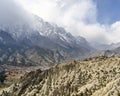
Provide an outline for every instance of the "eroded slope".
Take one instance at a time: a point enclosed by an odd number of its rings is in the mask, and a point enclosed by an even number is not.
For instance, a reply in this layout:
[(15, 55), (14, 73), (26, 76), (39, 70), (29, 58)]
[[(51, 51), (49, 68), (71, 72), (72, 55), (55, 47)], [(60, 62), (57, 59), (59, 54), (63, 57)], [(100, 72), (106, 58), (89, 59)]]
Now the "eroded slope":
[(14, 95), (21, 96), (120, 96), (120, 58), (118, 57), (108, 57), (110, 58), (104, 57), (95, 57), (97, 58), (89, 59), (88, 59), (84, 61), (75, 61), (67, 62), (62, 64), (56, 65), (56, 66), (46, 70), (40, 70), (33, 71), (29, 73), (22, 77), (21, 78), (18, 82), (14, 84), (5, 91), (9, 92), (5, 94), (11, 94), (11, 96), (16, 96)]

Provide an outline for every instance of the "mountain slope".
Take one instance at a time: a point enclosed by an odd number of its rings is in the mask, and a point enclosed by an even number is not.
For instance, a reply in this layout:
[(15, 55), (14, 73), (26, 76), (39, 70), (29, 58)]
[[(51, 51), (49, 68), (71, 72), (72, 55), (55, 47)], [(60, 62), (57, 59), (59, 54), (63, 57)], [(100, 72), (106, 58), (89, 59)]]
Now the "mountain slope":
[(51, 23), (46, 22), (39, 17), (35, 16), (30, 14), (32, 18), (31, 21), (32, 21), (31, 24), (28, 20), (28, 22), (23, 22), (21, 21), (19, 25), (19, 21), (17, 25), (12, 25), (12, 24), (8, 26), (7, 25), (4, 27), (1, 25), (0, 27), (3, 31), (8, 33), (16, 42), (16, 43), (20, 44), (22, 43), (32, 46), (38, 46), (46, 49), (58, 51), (66, 57), (70, 59), (73, 58), (84, 58), (90, 51), (94, 50), (84, 38), (79, 36), (80, 37), (76, 37), (71, 34), (67, 32), (66, 31), (65, 29), (54, 24), (49, 24)]
[(0, 64), (4, 64), (18, 66), (30, 66), (37, 65), (42, 67), (49, 66), (54, 66), (52, 65), (57, 64), (62, 61), (67, 60), (78, 57), (79, 56), (80, 58), (86, 55), (85, 54), (85, 53), (89, 54), (87, 53), (91, 50), (89, 49), (87, 49), (88, 47), (85, 50), (84, 47), (77, 46), (67, 45), (67, 48), (53, 42), (53, 41), (46, 37), (40, 35), (35, 34), (30, 37), (30, 39), (28, 38), (24, 39), (19, 41), (12, 37), (10, 33), (1, 30), (0, 33), (0, 39), (1, 37), (0, 44)]
[(0, 31), (0, 39), (1, 37), (0, 44), (0, 64), (12, 65), (17, 66), (25, 66), (38, 65), (42, 67), (49, 66), (53, 66), (53, 65), (58, 63), (62, 61), (63, 59), (64, 61), (64, 56), (62, 56), (62, 54), (57, 51), (49, 50), (51, 49), (42, 48), (38, 46), (31, 46), (25, 42), (24, 41), (20, 42), (19, 42), (12, 37), (11, 36), (8, 32), (2, 31)]
[[(75, 48), (79, 49), (80, 47), (86, 51), (91, 51), (92, 49), (92, 48), (85, 39), (82, 38), (84, 37), (79, 37), (79, 39), (75, 37), (71, 34), (67, 32), (66, 31), (65, 29), (56, 25), (45, 21), (41, 18), (32, 14), (27, 13), (27, 12), (21, 9), (23, 11), (24, 11), (25, 16), (22, 14), (18, 13), (19, 12), (15, 13), (14, 12), (14, 16), (11, 15), (13, 15), (11, 11), (13, 10), (5, 10), (9, 13), (11, 13), (9, 17), (10, 18), (6, 17), (2, 18), (4, 16), (0, 17), (2, 20), (0, 18), (0, 21), (5, 22), (0, 24), (0, 29), (4, 31), (9, 33), (15, 40), (23, 42), (23, 41), (35, 45), (42, 47), (47, 47), (49, 49), (66, 49), (71, 49), (71, 47), (77, 49)], [(21, 18), (19, 18), (19, 14), (20, 14)], [(84, 49), (89, 48), (86, 50)], [(18, 18), (18, 19), (18, 20), (15, 19)], [(12, 18), (12, 22), (11, 20)]]
[(0, 48), (0, 53), (1, 51), (0, 58), (0, 64), (3, 64), (15, 66), (37, 66), (35, 65), (43, 67), (53, 66), (53, 65), (58, 63), (62, 61), (63, 59), (64, 61), (64, 57), (58, 52), (53, 51), (51, 50), (45, 49), (38, 47), (28, 47), (27, 45), (27, 48), (16, 46), (14, 46), (14, 50), (12, 46), (9, 46), (9, 48), (6, 48), (6, 46), (3, 47), (7, 49), (4, 49)]
[(0, 44), (7, 44), (5, 45), (9, 44), (7, 45), (11, 44), (15, 44), (16, 42), (11, 36), (10, 34), (1, 30), (0, 31)]
[[(42, 61), (40, 61), (42, 57), (47, 58), (47, 61), (55, 61), (54, 63), (57, 63), (62, 60), (64, 59), (69, 60), (75, 58), (83, 58), (87, 55), (93, 50), (94, 50), (84, 38), (79, 36), (80, 37), (76, 37), (69, 33), (63, 28), (45, 21), (41, 18), (32, 14), (31, 14), (23, 9), (23, 8), (14, 1), (10, 1), (4, 0), (5, 1), (0, 1), (4, 4), (1, 6), (0, 7), (0, 14), (1, 12), (0, 19), (0, 30), (2, 30), (0, 35), (0, 48), (4, 48), (0, 50), (2, 50), (3, 54), (1, 55), (2, 59), (1, 61), (3, 63), (2, 61), (8, 61), (9, 57), (15, 62), (18, 57), (21, 61), (21, 59), (29, 63), (34, 63), (29, 58), (33, 56), (33, 57), (36, 57), (37, 56), (37, 64), (41, 62)], [(39, 50), (41, 50), (46, 53), (45, 56), (40, 57), (35, 54), (38, 53), (36, 47), (39, 47)], [(34, 51), (34, 56), (32, 54), (28, 54), (32, 56), (26, 56), (26, 50), (27, 52), (33, 49)], [(57, 60), (57, 62), (56, 62), (56, 57), (61, 60)], [(33, 59), (35, 60), (31, 59), (35, 62), (36, 58)], [(8, 36), (4, 38), (5, 35)], [(6, 39), (4, 41), (3, 38)], [(7, 42), (6, 44), (3, 42)], [(4, 36), (1, 35), (4, 34)], [(11, 52), (11, 53), (9, 52), (10, 50)], [(5, 48), (6, 50), (3, 49)]]
[(119, 96), (120, 92), (120, 83), (119, 85), (120, 79), (120, 58), (116, 57), (112, 57), (108, 58), (104, 57), (98, 57), (85, 61), (75, 61), (67, 62), (62, 64), (56, 65), (56, 66), (46, 70), (40, 70), (40, 69), (31, 72), (22, 77), (21, 78), (21, 79), (10, 87), (5, 90), (9, 92), (7, 93), (10, 94), (19, 96), (23, 95), (24, 96), (30, 95), (28, 96), (58, 96), (56, 95), (61, 96), (85, 96)]

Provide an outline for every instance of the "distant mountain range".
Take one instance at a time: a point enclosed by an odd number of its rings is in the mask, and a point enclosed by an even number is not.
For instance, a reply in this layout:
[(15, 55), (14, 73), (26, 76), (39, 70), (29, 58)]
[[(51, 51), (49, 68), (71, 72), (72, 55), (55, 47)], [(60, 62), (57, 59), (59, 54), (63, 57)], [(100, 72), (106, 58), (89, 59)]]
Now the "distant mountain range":
[(120, 47), (120, 43), (116, 43), (108, 44), (103, 44), (95, 43), (90, 45), (92, 46), (98, 50), (112, 50), (118, 47)]

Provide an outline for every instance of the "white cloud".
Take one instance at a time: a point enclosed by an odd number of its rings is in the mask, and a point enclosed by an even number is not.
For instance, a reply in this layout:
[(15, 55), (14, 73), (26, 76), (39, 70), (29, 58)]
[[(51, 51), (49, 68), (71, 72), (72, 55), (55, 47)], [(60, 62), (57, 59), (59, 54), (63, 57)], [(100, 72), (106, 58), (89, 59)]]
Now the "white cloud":
[(70, 22), (70, 20), (79, 21), (87, 20), (85, 21), (88, 22), (86, 21), (91, 22), (92, 22), (96, 20), (96, 10), (95, 6), (92, 1), (93, 0), (76, 0), (78, 1), (72, 0), (44, 0), (45, 1), (41, 0), (36, 0), (32, 1), (26, 0), (20, 0), (20, 1), (27, 10), (34, 13), (35, 14), (39, 15), (39, 16), (48, 21), (58, 23), (63, 25), (63, 23), (67, 23), (66, 24)]
[[(85, 37), (88, 41), (93, 42), (105, 43), (120, 42), (119, 36), (120, 37), (119, 33), (120, 29), (120, 23), (119, 21), (114, 23), (115, 24), (109, 25), (103, 25), (98, 22), (97, 23), (96, 17), (97, 19), (97, 13), (96, 4), (92, 1), (94, 0), (33, 0), (19, 0), (19, 2), (23, 5), (25, 9), (37, 15), (38, 15), (44, 19), (44, 20), (58, 24), (59, 26), (63, 26), (69, 32), (70, 32), (74, 35), (80, 35)], [(17, 1), (18, 3), (18, 0)]]
[(19, 23), (24, 21), (25, 23), (31, 20), (30, 19), (29, 17), (30, 17), (26, 11), (22, 8), (21, 9), (21, 5), (17, 4), (19, 3), (14, 1), (16, 0), (9, 0), (11, 1), (7, 0), (0, 0), (0, 27), (3, 26), (7, 26), (19, 24)]
[[(110, 29), (108, 34), (109, 34), (109, 40), (110, 40), (110, 42), (120, 42), (120, 21), (118, 21), (111, 25), (109, 29)], [(110, 33), (110, 34), (109, 33)]]

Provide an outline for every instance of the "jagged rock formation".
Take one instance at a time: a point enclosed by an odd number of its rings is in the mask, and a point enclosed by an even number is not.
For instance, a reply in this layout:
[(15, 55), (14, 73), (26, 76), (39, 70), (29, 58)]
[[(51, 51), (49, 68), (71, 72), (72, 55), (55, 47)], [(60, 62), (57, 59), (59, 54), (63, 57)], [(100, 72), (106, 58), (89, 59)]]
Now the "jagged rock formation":
[(83, 61), (76, 61), (76, 60), (57, 65), (49, 69), (45, 70), (40, 70), (33, 71), (29, 73), (24, 75), (20, 80), (8, 88), (4, 90), (3, 94), (8, 94), (11, 96), (55, 96), (120, 96), (120, 58), (118, 57), (95, 57), (97, 58), (87, 59)]

